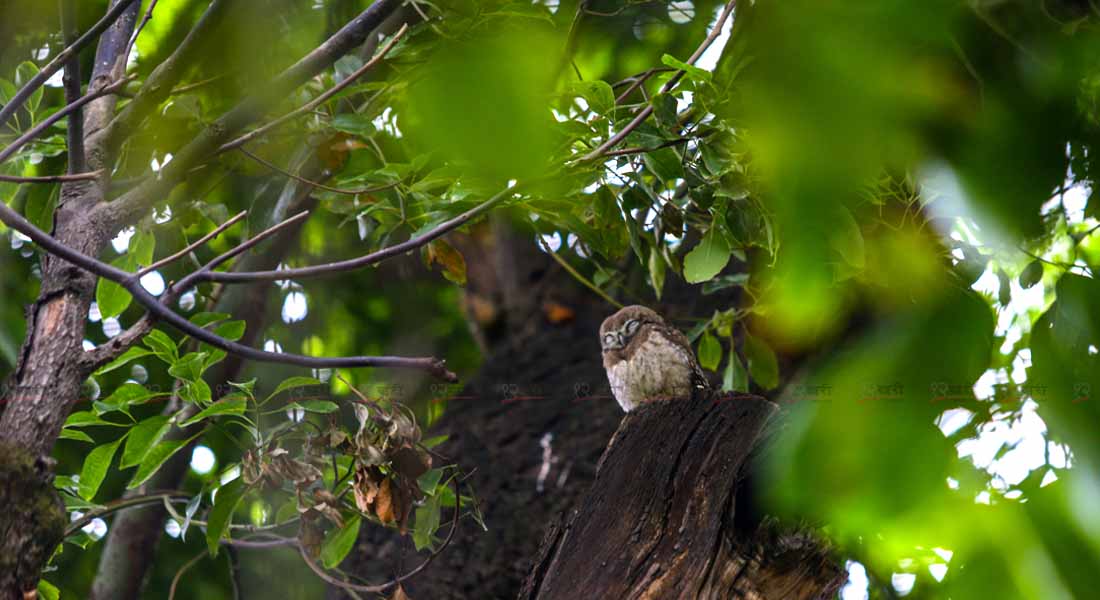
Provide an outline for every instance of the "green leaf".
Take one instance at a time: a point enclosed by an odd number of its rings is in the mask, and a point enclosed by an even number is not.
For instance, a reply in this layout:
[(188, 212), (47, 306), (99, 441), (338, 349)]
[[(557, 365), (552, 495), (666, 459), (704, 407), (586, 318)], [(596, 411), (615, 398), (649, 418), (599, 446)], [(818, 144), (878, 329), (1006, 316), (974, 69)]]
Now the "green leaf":
[(161, 466), (168, 459), (200, 434), (196, 435), (184, 440), (174, 440), (162, 441), (147, 452), (130, 482), (126, 489), (132, 489), (138, 487), (151, 477)]
[(357, 538), (361, 523), (361, 517), (357, 515), (347, 520), (344, 526), (329, 533), (323, 543), (320, 554), (322, 563), (328, 569), (336, 568), (349, 553)]
[(228, 395), (217, 401), (182, 423), (180, 427), (185, 427), (209, 417), (224, 415), (239, 415), (244, 414), (247, 409), (247, 398), (239, 394)]
[(744, 345), (744, 350), (748, 363), (748, 370), (752, 380), (766, 390), (774, 389), (778, 384), (778, 369), (777, 358), (773, 351), (765, 342), (754, 336), (746, 334)]
[(436, 488), (441, 480), (443, 475), (443, 470), (440, 468), (433, 468), (421, 475), (418, 479), (418, 484), (421, 490), (426, 494), (430, 496), (435, 494)]
[(425, 503), (417, 508), (415, 514), (415, 524), (413, 534), (413, 538), (415, 547), (418, 551), (431, 545), (432, 538), (440, 523), (440, 497), (438, 496), (430, 496)]
[(122, 458), (120, 462), (120, 468), (127, 468), (141, 463), (150, 449), (161, 440), (170, 427), (170, 417), (166, 415), (156, 415), (142, 421), (132, 428), (125, 446)]
[(721, 345), (716, 337), (708, 331), (703, 334), (699, 343), (698, 352), (700, 365), (707, 370), (716, 371), (722, 356), (722, 350)]
[(47, 581), (43, 579), (38, 582), (37, 591), (39, 600), (59, 600), (60, 596), (60, 592), (58, 588)]
[(211, 556), (217, 556), (220, 540), (228, 532), (231, 521), (232, 515), (247, 489), (241, 476), (218, 488), (215, 497), (215, 501), (208, 518), (206, 535), (207, 545)]
[(199, 493), (190, 499), (185, 508), (184, 520), (180, 527), (180, 537), (181, 541), (186, 541), (186, 535), (194, 515), (200, 506), (203, 494)]
[(339, 406), (334, 402), (322, 400), (306, 400), (292, 403), (286, 406), (287, 409), (300, 408), (308, 412), (327, 414), (339, 410)]
[(740, 358), (736, 352), (731, 350), (729, 357), (723, 376), (723, 391), (728, 391), (746, 393), (748, 392), (748, 374)]
[(728, 244), (716, 227), (712, 226), (699, 244), (688, 253), (684, 260), (684, 277), (687, 282), (694, 284), (710, 280), (720, 273), (729, 261), (730, 251)]
[(170, 364), (175, 363), (178, 359), (178, 349), (174, 341), (166, 334), (158, 330), (152, 330), (143, 340), (144, 344), (149, 348), (162, 360)]
[(572, 84), (572, 88), (574, 93), (584, 98), (588, 104), (590, 109), (599, 114), (605, 116), (610, 116), (615, 107), (615, 95), (611, 86), (607, 82), (596, 80), (591, 80), (587, 81), (577, 81)]
[(120, 285), (112, 281), (101, 277), (98, 281), (96, 291), (96, 302), (102, 318), (106, 319), (118, 316), (129, 306), (132, 300), (132, 295)]
[(425, 439), (421, 441), (421, 445), (425, 448), (429, 449), (439, 445), (448, 439), (450, 435), (441, 435)]
[(128, 245), (128, 254), (133, 268), (143, 267), (152, 264), (155, 248), (155, 237), (151, 232), (138, 230), (131, 238)]
[(270, 399), (280, 393), (289, 389), (308, 386), (323, 385), (319, 380), (311, 377), (295, 376), (282, 381), (276, 388), (266, 399)]
[(664, 65), (684, 71), (686, 76), (695, 81), (711, 81), (712, 73), (704, 69), (683, 62), (668, 54), (664, 54), (661, 60)]
[(168, 370), (169, 374), (177, 378), (190, 382), (196, 381), (201, 377), (207, 354), (204, 352), (191, 352), (180, 358), (171, 365)]
[(204, 327), (213, 323), (226, 320), (231, 316), (227, 313), (213, 312), (200, 312), (193, 315), (189, 318), (189, 321), (199, 327)]
[(95, 375), (101, 375), (115, 370), (136, 359), (153, 354), (153, 352), (144, 348), (135, 346), (130, 348), (120, 356), (95, 372)]
[(105, 476), (118, 447), (126, 435), (113, 442), (96, 447), (87, 456), (82, 467), (78, 487), (79, 497), (90, 501), (96, 494)]
[(1038, 260), (1034, 260), (1028, 264), (1020, 274), (1018, 278), (1018, 282), (1022, 288), (1027, 289), (1032, 287), (1041, 281), (1044, 269), (1042, 262)]
[(125, 382), (108, 397), (102, 401), (102, 404), (116, 406), (116, 410), (123, 409), (131, 405), (143, 403), (153, 397), (168, 395), (168, 393), (163, 392), (159, 393), (150, 391), (140, 384), (135, 382)]
[(237, 341), (242, 337), (246, 329), (246, 322), (243, 320), (233, 320), (221, 324), (214, 328), (214, 333), (225, 339), (232, 341)]
[(63, 428), (59, 436), (60, 439), (67, 439), (92, 443), (94, 443), (93, 439), (85, 433), (79, 430)]
[(64, 425), (67, 428), (74, 428), (92, 426), (102, 426), (125, 427), (125, 424), (111, 422), (104, 420), (92, 411), (79, 411), (70, 414)]
[[(17, 67), (16, 72), (15, 81), (16, 87), (22, 87), (41, 71), (36, 64), (30, 61), (24, 61)], [(44, 93), (44, 86), (39, 86), (27, 99), (24, 105), (28, 112), (32, 114), (32, 122), (34, 121), (33, 116), (40, 104)]]
[(666, 266), (665, 261), (657, 247), (652, 247), (650, 253), (648, 264), (649, 272), (652, 286), (655, 292), (656, 298), (659, 300), (661, 296), (665, 280)]

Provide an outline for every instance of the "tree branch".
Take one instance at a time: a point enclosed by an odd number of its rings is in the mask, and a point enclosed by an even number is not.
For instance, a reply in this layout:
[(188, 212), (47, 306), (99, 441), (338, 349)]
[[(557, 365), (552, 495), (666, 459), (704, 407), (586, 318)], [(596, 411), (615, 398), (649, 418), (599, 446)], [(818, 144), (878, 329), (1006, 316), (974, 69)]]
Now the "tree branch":
[(77, 181), (94, 180), (98, 178), (102, 173), (102, 171), (91, 171), (93, 172), (78, 173), (63, 175), (41, 176), (13, 176), (0, 174), (0, 182), (21, 183), (61, 183)]
[(324, 190), (340, 194), (357, 196), (363, 194), (368, 194), (392, 188), (401, 182), (397, 182), (357, 189), (352, 189), (338, 188), (326, 185), (316, 181), (312, 181), (278, 166), (271, 162), (264, 159), (240, 146), (238, 150), (250, 159), (275, 172), (299, 182)]
[(134, 276), (139, 279), (144, 275), (163, 267), (181, 258), (219, 235), (228, 228), (246, 216), (247, 211), (242, 211), (197, 240), (179, 251), (152, 264), (137, 271)]
[(70, 103), (29, 130), (15, 140), (0, 152), (0, 163), (4, 162), (17, 152), (23, 145), (39, 136), (44, 131), (63, 118), (76, 111), (88, 103), (96, 99), (107, 95), (116, 93), (124, 88), (131, 78), (125, 78), (117, 82), (89, 92), (74, 102)]
[(11, 100), (0, 109), (0, 126), (4, 125), (13, 114), (25, 101), (28, 97), (81, 50), (115, 22), (135, 0), (121, 0), (116, 4), (95, 25), (57, 55), (19, 90), (12, 96)]
[(179, 500), (188, 500), (194, 495), (179, 491), (157, 491), (135, 496), (123, 498), (106, 504), (103, 508), (87, 512), (83, 516), (72, 522), (66, 527), (64, 535), (65, 538), (75, 533), (94, 520), (123, 509), (157, 503), (174, 499)]
[(117, 283), (123, 287), (155, 316), (181, 332), (207, 344), (247, 359), (316, 368), (386, 367), (422, 370), (447, 381), (457, 381), (457, 376), (445, 368), (445, 361), (431, 357), (421, 358), (386, 356), (318, 357), (264, 351), (230, 341), (192, 323), (165, 306), (154, 296), (145, 290), (132, 274), (68, 247), (36, 227), (16, 212), (5, 205), (0, 204), (0, 220), (27, 236), (45, 250), (89, 272)]
[(426, 232), (402, 242), (356, 258), (305, 267), (251, 272), (210, 271), (196, 277), (194, 282), (206, 281), (230, 283), (265, 280), (274, 281), (313, 277), (352, 270), (380, 262), (391, 257), (416, 249), (450, 232), (489, 210), (513, 194), (518, 185), (503, 190), (482, 203)]
[[(588, 162), (599, 158), (624, 139), (653, 113), (654, 109), (653, 104), (648, 104), (635, 118), (616, 134), (592, 151), (580, 158), (577, 162)], [(736, 4), (736, 0), (730, 0), (726, 5), (711, 31), (697, 49), (685, 62), (689, 65), (693, 65), (719, 35), (723, 26)], [(682, 70), (678, 70), (661, 89), (660, 93), (667, 93), (673, 89), (686, 72)]]
[(221, 146), (216, 153), (220, 154), (241, 146), (286, 122), (321, 105), (354, 82), (380, 62), (398, 41), (407, 33), (408, 25), (404, 23), (386, 45), (370, 60), (343, 80), (308, 103), (268, 123)]
[[(83, 129), (83, 113), (78, 108), (68, 120), (67, 127), (68, 174), (75, 174), (85, 170), (84, 140)], [(78, 54), (74, 53), (65, 64), (63, 81), (66, 104), (71, 104), (79, 100), (81, 93), (81, 87), (80, 62)], [(60, 0), (61, 27), (66, 45), (71, 46), (75, 40), (75, 0)]]
[(212, 0), (195, 25), (175, 50), (151, 72), (133, 99), (100, 131), (95, 134), (94, 144), (101, 145), (107, 153), (113, 154), (127, 134), (165, 99), (172, 93), (174, 86), (193, 64), (195, 56), (206, 46), (206, 36), (217, 27), (231, 3), (226, 0)]

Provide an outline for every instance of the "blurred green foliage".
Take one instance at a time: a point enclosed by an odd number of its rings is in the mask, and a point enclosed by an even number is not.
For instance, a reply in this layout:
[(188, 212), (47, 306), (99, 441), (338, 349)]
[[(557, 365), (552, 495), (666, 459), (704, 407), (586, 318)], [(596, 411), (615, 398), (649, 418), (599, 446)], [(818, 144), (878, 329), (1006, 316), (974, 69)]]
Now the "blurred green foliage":
[[(791, 421), (772, 462), (771, 508), (824, 528), (844, 558), (866, 566), (868, 588), (847, 587), (843, 597), (1090, 598), (1100, 570), (1099, 408), (1100, 289), (1093, 273), (1100, 260), (1097, 142), (1100, 124), (1100, 11), (1094, 2), (1006, 0), (907, 2), (743, 1), (696, 64), (685, 63), (712, 29), (722, 4), (715, 2), (457, 0), (416, 5), (424, 18), (379, 67), (305, 117), (261, 137), (248, 148), (290, 171), (299, 169), (303, 145), (332, 174), (327, 185), (366, 193), (316, 192), (319, 202), (287, 263), (292, 267), (360, 254), (422, 232), (518, 182), (502, 211), (601, 293), (623, 301), (655, 303), (674, 279), (697, 285), (701, 295), (737, 286), (744, 300), (690, 324), (703, 366), (722, 373), (725, 388), (768, 393), (789, 407)], [(344, 276), (272, 285), (261, 341), (309, 354), (435, 354), (466, 376), (480, 360), (459, 306), (467, 262), (454, 246), (438, 245), (423, 252), (440, 276), (411, 259)], [(265, 0), (233, 11), (174, 93), (123, 147), (112, 192), (122, 193), (257, 85), (291, 63), (369, 3), (347, 0), (305, 3)], [(133, 240), (102, 256), (132, 269), (154, 256), (166, 256), (244, 208), (254, 216), (198, 252), (212, 257), (261, 227), (285, 180), (237, 152), (207, 161), (137, 226)], [(0, 9), (0, 103), (21, 78), (59, 49), (55, 9), (16, 1)], [(11, 369), (24, 325), (18, 307), (36, 294), (37, 255), (10, 233), (11, 251), (0, 252), (0, 361)], [(117, 497), (131, 475), (101, 461), (120, 431), (95, 424), (84, 429), (99, 451), (74, 432), (56, 446), (62, 474), (106, 472), (98, 497), (84, 478), (84, 499)], [(137, 45), (135, 89), (190, 29), (206, 3), (164, 0)], [(382, 372), (342, 372), (352, 385), (385, 396), (398, 389), (423, 423), (439, 415), (426, 381)], [(63, 122), (2, 166), (6, 174), (48, 175), (65, 169)], [(242, 461), (241, 432), (219, 428), (201, 439), (218, 457), (213, 473), (187, 475), (186, 489), (216, 488), (216, 476)], [(309, 597), (319, 586), (297, 561), (273, 560), (246, 576), (271, 583), (282, 597)], [(50, 580), (76, 598), (87, 589), (100, 543), (64, 551)], [(57, 187), (0, 183), (0, 197), (48, 230)], [(350, 54), (283, 101), (277, 115), (303, 105), (362, 65), (368, 56)], [(165, 590), (176, 568), (204, 546), (196, 536), (165, 543), (150, 586)], [(61, 89), (51, 86), (0, 135), (5, 142), (63, 104)], [(150, 390), (195, 379), (192, 370), (139, 357)], [(130, 365), (94, 378), (103, 409), (135, 375)], [(281, 508), (263, 496), (245, 497), (235, 519), (269, 522)], [(194, 598), (225, 595), (224, 569), (210, 569), (183, 592)], [(142, 313), (107, 289), (102, 308), (128, 326)], [(295, 372), (253, 364), (246, 371), (267, 391)], [(131, 398), (133, 422), (150, 423), (160, 404)], [(581, 158), (630, 126), (624, 141), (593, 161)], [(347, 526), (329, 530), (329, 563), (349, 536)], [(106, 2), (79, 3), (82, 27), (96, 20)], [(214, 293), (204, 287), (183, 312), (193, 317)], [(89, 342), (106, 341), (103, 320), (89, 323)], [(176, 281), (194, 265), (178, 263), (161, 274)], [(348, 387), (333, 377), (328, 392), (346, 398)], [(264, 417), (269, 427), (286, 420), (281, 411)], [(197, 384), (190, 400), (211, 401)], [(653, 116), (631, 124), (647, 106)]]

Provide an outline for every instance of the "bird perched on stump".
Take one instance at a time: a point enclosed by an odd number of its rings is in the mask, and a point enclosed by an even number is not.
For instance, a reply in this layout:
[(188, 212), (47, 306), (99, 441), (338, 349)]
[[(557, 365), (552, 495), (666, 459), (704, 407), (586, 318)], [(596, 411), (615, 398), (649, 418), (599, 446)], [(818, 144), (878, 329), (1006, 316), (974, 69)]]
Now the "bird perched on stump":
[(643, 306), (634, 305), (623, 308), (606, 319), (600, 327), (600, 334), (603, 362), (613, 395), (627, 413), (645, 402), (664, 397), (688, 398), (697, 390), (709, 388), (709, 384), (684, 334), (668, 324), (654, 311)]

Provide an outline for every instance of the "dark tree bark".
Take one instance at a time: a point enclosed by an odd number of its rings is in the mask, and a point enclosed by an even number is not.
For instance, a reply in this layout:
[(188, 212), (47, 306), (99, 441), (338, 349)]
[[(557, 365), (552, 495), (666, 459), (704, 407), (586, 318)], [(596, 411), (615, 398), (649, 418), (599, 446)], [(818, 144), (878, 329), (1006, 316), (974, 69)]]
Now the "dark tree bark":
[(551, 527), (520, 596), (522, 600), (561, 600), (581, 597), (679, 599), (755, 599), (814, 600), (832, 598), (847, 577), (837, 560), (808, 534), (782, 531), (773, 521), (758, 519), (751, 494), (742, 492), (768, 424), (777, 416), (777, 405), (757, 396), (722, 395), (659, 401), (632, 412), (623, 421), (602, 458), (592, 487), (569, 517)]

